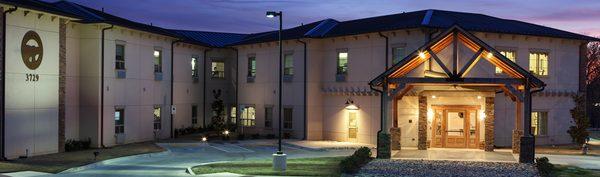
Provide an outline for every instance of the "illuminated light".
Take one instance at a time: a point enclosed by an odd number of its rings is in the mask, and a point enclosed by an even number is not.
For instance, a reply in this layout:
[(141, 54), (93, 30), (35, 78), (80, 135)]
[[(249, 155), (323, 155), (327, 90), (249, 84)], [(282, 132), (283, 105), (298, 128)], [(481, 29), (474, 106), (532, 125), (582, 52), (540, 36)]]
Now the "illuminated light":
[(267, 14), (266, 17), (269, 18), (273, 18), (276, 17), (272, 14)]
[(222, 133), (225, 135), (229, 135), (231, 133), (227, 130), (226, 130)]
[(430, 96), (434, 99), (438, 97), (435, 95)]
[(203, 137), (202, 136), (201, 141), (206, 142), (207, 141), (207, 137)]
[(435, 113), (431, 110), (433, 109), (428, 109), (427, 112), (427, 118), (428, 122), (432, 122), (434, 114)]
[(160, 51), (156, 51), (155, 49), (153, 56), (154, 54), (154, 57), (159, 57), (160, 55)]
[(477, 99), (481, 99), (482, 97), (481, 96), (477, 96)]
[(355, 104), (354, 104), (353, 100), (349, 98), (346, 102), (345, 105), (346, 105), (345, 108), (347, 110), (359, 110), (360, 108)]
[(485, 111), (483, 110), (480, 111), (480, 117), (479, 115), (480, 119), (480, 120), (484, 120), (486, 117)]
[(489, 59), (493, 58), (493, 54), (490, 52), (488, 52), (486, 57)]
[(424, 52), (419, 52), (419, 54), (418, 54), (421, 59), (425, 59), (425, 57), (426, 57)]

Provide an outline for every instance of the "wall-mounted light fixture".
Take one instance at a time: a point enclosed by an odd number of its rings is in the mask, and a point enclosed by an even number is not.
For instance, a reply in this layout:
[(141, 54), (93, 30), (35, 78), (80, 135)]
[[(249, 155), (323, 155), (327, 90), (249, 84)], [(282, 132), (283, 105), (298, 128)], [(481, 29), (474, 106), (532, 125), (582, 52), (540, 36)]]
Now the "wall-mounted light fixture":
[(480, 120), (484, 120), (486, 117), (485, 111), (484, 110), (480, 110), (480, 117), (479, 115)]
[(354, 102), (351, 98), (348, 98), (345, 104), (345, 109), (348, 110), (359, 110), (359, 108)]

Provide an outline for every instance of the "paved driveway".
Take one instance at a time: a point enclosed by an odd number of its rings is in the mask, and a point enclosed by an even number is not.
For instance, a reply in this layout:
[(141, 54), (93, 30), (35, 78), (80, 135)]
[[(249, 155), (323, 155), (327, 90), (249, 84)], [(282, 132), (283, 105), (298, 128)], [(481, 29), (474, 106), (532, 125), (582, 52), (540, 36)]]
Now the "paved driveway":
[[(143, 155), (132, 157), (126, 157), (114, 159), (94, 164), (75, 170), (72, 169), (58, 174), (43, 175), (37, 174), (33, 176), (57, 176), (61, 177), (80, 176), (185, 176), (190, 176), (186, 172), (186, 168), (204, 163), (223, 161), (233, 161), (253, 159), (272, 159), (271, 155), (276, 151), (275, 141), (246, 141), (235, 144), (227, 143), (180, 143), (158, 144), (168, 150), (167, 152)], [(309, 157), (336, 156), (352, 154), (353, 150), (316, 150), (302, 149), (288, 146), (284, 146), (284, 152), (288, 154), (288, 158)], [(21, 173), (14, 176), (23, 176), (27, 174)]]

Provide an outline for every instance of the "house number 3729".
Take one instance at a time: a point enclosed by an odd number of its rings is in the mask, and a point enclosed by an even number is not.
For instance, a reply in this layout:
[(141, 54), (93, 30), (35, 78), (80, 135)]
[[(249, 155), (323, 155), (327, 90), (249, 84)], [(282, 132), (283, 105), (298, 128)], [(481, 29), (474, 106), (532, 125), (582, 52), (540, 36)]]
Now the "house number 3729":
[(25, 81), (31, 82), (35, 82), (39, 81), (39, 75), (37, 74), (26, 74), (26, 79)]

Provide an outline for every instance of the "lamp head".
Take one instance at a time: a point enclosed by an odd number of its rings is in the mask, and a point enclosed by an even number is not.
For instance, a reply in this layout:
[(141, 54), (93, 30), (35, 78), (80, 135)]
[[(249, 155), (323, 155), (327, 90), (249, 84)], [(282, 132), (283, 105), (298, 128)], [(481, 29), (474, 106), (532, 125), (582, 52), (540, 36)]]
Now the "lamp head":
[(359, 107), (355, 104), (354, 103), (352, 99), (348, 99), (345, 104), (345, 109), (348, 110), (359, 110)]
[(273, 18), (281, 15), (281, 12), (269, 11), (266, 12), (266, 17), (271, 18)]

